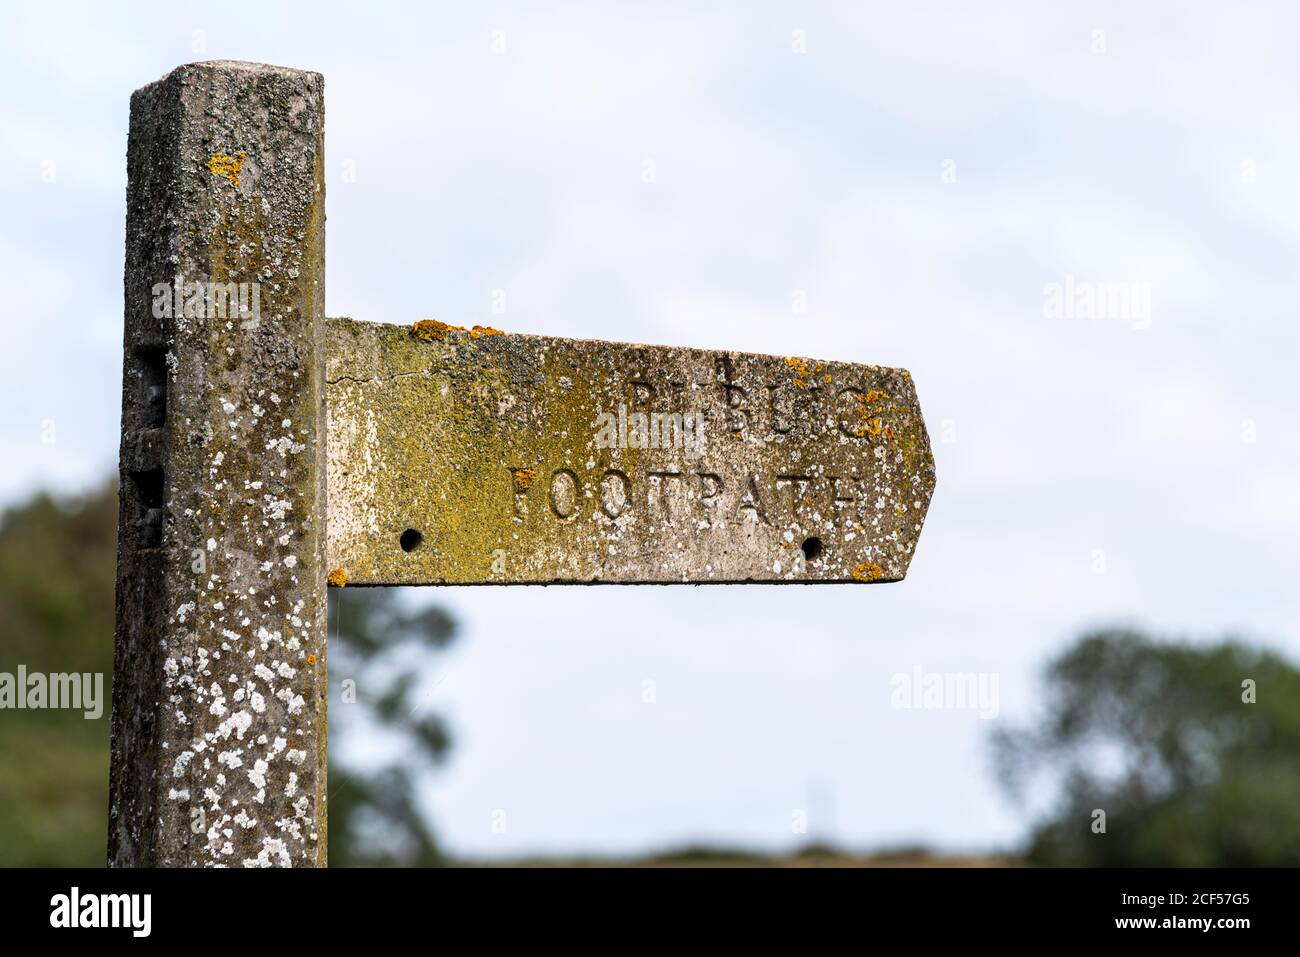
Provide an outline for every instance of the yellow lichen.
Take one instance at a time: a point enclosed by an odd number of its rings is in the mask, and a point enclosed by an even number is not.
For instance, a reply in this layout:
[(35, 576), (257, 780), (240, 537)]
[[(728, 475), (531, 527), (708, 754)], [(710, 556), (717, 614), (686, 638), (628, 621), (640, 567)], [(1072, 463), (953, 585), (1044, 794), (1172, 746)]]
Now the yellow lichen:
[(412, 333), (418, 338), (425, 341), (443, 340), (447, 333), (453, 329), (459, 329), (463, 331), (463, 327), (457, 327), (432, 319), (416, 321), (411, 328)]
[(856, 412), (864, 421), (854, 428), (853, 433), (856, 437), (882, 438), (887, 441), (895, 437), (894, 429), (884, 424), (883, 419), (871, 406), (889, 399), (888, 394), (874, 388), (864, 393), (861, 400), (856, 404)]
[(309, 666), (314, 666), (317, 660), (317, 656), (313, 653), (307, 656), (307, 662)]
[(852, 577), (856, 580), (862, 582), (871, 582), (876, 580), (884, 575), (884, 569), (878, 564), (864, 562), (857, 565), (852, 572)]
[(332, 586), (339, 587), (345, 587), (349, 579), (349, 576), (346, 570), (342, 568), (336, 568), (329, 573), (327, 577), (327, 583)]
[(212, 174), (222, 176), (237, 187), (240, 182), (240, 171), (243, 162), (246, 157), (246, 153), (240, 152), (234, 156), (218, 153), (213, 155), (207, 163), (207, 167)]
[[(822, 373), (826, 366), (825, 362), (812, 362), (796, 357), (785, 357), (784, 362), (795, 374), (791, 381), (795, 388), (800, 389), (804, 388), (808, 379), (815, 378)], [(828, 374), (825, 381), (831, 381)]]
[(538, 470), (531, 468), (513, 469), (513, 474), (515, 487), (518, 492), (526, 492), (535, 482), (538, 476)]
[(437, 320), (428, 319), (418, 321), (412, 325), (411, 330), (416, 337), (424, 341), (442, 341), (450, 331), (468, 332), (471, 337), (475, 339), (486, 336), (505, 335), (503, 331), (488, 326), (476, 325), (472, 328), (444, 323)]

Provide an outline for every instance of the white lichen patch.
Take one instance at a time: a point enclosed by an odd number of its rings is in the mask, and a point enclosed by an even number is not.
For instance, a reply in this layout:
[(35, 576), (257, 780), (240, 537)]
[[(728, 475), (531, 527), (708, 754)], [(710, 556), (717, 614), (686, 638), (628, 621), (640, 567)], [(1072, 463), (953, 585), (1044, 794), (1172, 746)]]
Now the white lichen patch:
[(287, 845), (283, 839), (267, 837), (263, 839), (263, 845), (256, 858), (247, 858), (242, 861), (243, 867), (260, 867), (265, 868), (274, 866), (287, 867), (291, 866), (291, 860)]

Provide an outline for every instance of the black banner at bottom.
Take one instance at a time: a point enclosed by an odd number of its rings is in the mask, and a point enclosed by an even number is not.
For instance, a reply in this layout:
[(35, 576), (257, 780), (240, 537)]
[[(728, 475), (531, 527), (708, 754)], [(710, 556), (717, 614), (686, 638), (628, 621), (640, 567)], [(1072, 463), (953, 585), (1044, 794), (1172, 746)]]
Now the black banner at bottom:
[(514, 869), (483, 867), (424, 870), (205, 871), (0, 870), (0, 923), (8, 940), (48, 935), (91, 942), (236, 945), (369, 944), (480, 942), (500, 945), (506, 937), (533, 942), (677, 943), (715, 938), (733, 944), (756, 936), (768, 944), (787, 935), (805, 945), (847, 934), (865, 944), (904, 937), (926, 945), (951, 940), (969, 943), (1040, 942), (1106, 937), (1183, 946), (1195, 938), (1224, 945), (1294, 934), (1296, 870), (1154, 870), (914, 869)]

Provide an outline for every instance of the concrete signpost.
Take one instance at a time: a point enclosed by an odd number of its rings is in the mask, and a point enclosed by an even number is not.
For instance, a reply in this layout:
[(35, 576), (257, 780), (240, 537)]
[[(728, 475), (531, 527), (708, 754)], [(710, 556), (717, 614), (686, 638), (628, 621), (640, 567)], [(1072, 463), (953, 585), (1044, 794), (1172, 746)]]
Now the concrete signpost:
[(935, 482), (932, 454), (911, 378), (904, 370), (838, 362), (532, 336), (426, 320), (404, 327), (324, 317), (323, 79), (319, 74), (245, 63), (213, 62), (183, 66), (133, 95), (130, 121), (117, 617), (108, 862), (125, 866), (323, 866), (326, 847), (327, 585), (617, 583), (867, 583), (901, 581), (913, 555)]

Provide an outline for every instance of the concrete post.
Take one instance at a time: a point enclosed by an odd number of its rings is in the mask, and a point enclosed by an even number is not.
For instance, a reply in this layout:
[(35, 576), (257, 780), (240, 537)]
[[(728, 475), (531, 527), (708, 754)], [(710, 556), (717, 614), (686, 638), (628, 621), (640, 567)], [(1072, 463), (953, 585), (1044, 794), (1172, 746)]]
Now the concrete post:
[(325, 538), (323, 78), (320, 74), (234, 61), (184, 65), (132, 95), (129, 132), (121, 480), (108, 863), (123, 866), (322, 866), (326, 859), (326, 599)]

